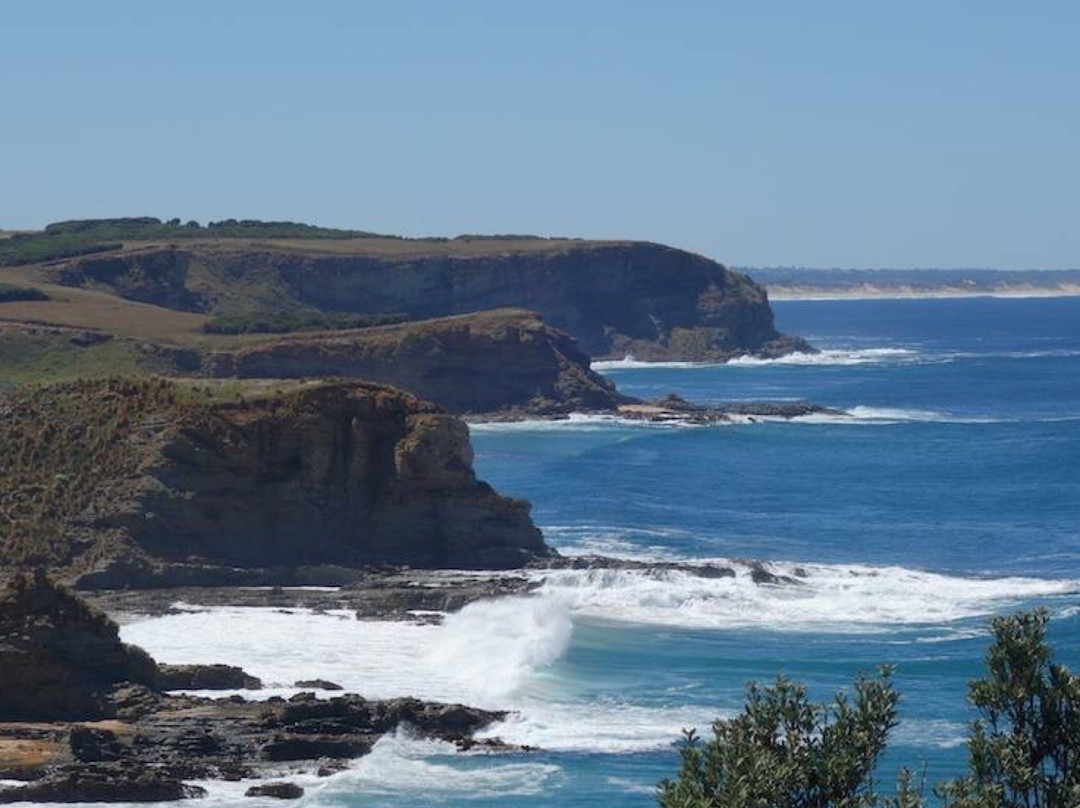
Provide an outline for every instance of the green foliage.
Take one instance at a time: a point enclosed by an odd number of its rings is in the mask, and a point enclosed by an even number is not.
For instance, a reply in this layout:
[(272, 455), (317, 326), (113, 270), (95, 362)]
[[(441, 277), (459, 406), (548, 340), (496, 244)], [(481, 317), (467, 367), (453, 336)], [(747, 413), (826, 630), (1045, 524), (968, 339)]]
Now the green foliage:
[(1080, 677), (1054, 662), (1045, 635), (1049, 617), (1045, 609), (995, 619), (992, 624), (994, 640), (986, 656), (987, 677), (970, 683), (969, 699), (982, 716), (972, 724), (969, 746), (969, 775), (940, 787), (939, 793), (949, 808), (1075, 808), (1080, 805)]
[(737, 717), (713, 723), (713, 738), (703, 743), (689, 730), (681, 751), (681, 769), (677, 778), (660, 784), (659, 801), (662, 808), (854, 808), (879, 804), (871, 788), (871, 775), (896, 721), (898, 694), (892, 685), (887, 667), (877, 678), (858, 677), (852, 698), (840, 692), (828, 705), (809, 702), (805, 688), (781, 676), (771, 688), (750, 684), (745, 709)]
[[(811, 704), (803, 688), (781, 677), (772, 688), (749, 687), (746, 708), (735, 718), (715, 722), (712, 739), (703, 744), (693, 731), (687, 731), (678, 778), (660, 783), (658, 798), (661, 808), (924, 808), (923, 784), (916, 786), (910, 770), (900, 772), (895, 797), (883, 797), (872, 790), (871, 775), (896, 721), (897, 692), (893, 689), (886, 668), (878, 679), (857, 678), (852, 701), (839, 693), (832, 704)], [(991, 621), (994, 640), (987, 653), (987, 676), (971, 683), (969, 698), (981, 715), (971, 726), (968, 774), (936, 789), (945, 808), (1078, 808), (1080, 804), (1080, 677), (1054, 662), (1045, 637), (1049, 616), (1045, 608)]]
[(375, 237), (393, 238), (363, 231), (326, 228), (295, 222), (271, 222), (229, 219), (201, 225), (193, 220), (183, 224), (176, 218), (163, 222), (155, 217), (131, 217), (125, 218), (74, 220), (50, 224), (41, 232), (17, 233), (0, 241), (0, 266), (18, 265), (53, 260), (121, 248), (123, 241), (206, 238), (350, 239)]
[(339, 312), (321, 312), (314, 309), (298, 312), (251, 312), (223, 315), (214, 317), (204, 324), (203, 329), (206, 333), (223, 334), (287, 333), (301, 331), (358, 329), (404, 322), (407, 318), (402, 314), (362, 314)]
[(39, 289), (30, 287), (24, 287), (12, 284), (0, 282), (0, 303), (6, 302), (27, 301), (40, 301), (49, 299), (48, 295)]

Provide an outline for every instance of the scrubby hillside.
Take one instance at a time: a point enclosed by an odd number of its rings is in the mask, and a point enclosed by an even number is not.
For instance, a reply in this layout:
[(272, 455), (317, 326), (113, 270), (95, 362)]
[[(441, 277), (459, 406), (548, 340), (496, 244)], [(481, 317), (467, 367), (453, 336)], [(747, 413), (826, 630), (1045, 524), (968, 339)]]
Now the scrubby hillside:
[(0, 550), (9, 565), (50, 564), (87, 587), (289, 579), (303, 565), (394, 563), (425, 567), (508, 567), (548, 552), (529, 516), (527, 503), (504, 498), (475, 478), (466, 425), (402, 391), (373, 384), (338, 382), (202, 382), (112, 379), (25, 388), (0, 401), (0, 444), (14, 448), (0, 475)]

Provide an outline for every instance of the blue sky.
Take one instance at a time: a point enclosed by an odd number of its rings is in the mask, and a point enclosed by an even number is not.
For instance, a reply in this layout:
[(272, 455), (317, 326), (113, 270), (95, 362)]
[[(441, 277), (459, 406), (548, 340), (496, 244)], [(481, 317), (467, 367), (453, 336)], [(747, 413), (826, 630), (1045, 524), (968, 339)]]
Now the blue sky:
[(0, 227), (27, 228), (66, 218), (126, 215), (286, 219), (412, 235), (505, 232), (648, 239), (691, 249), (734, 265), (1080, 267), (1080, 2), (961, 0), (570, 2), (341, 2), (80, 0), (0, 0)]

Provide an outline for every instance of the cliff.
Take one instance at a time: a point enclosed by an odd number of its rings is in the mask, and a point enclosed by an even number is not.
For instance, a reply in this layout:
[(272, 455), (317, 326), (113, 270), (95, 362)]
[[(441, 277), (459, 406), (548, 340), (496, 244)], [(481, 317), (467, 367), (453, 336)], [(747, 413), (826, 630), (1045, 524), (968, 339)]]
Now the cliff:
[(145, 586), (210, 583), (288, 583), (301, 566), (395, 564), (441, 568), (511, 568), (548, 552), (524, 502), (504, 498), (474, 476), (467, 426), (438, 408), (395, 389), (362, 382), (208, 382), (105, 379), (23, 389), (0, 401), (0, 445), (17, 447), (0, 477), (0, 549), (10, 565), (50, 564), (84, 587)]
[(507, 307), (535, 310), (546, 322), (576, 338), (583, 352), (593, 357), (635, 355), (643, 359), (723, 360), (745, 353), (769, 356), (809, 348), (803, 341), (777, 333), (764, 289), (746, 277), (702, 256), (653, 243), (558, 240), (498, 240), (431, 242), (371, 238), (325, 242), (310, 240), (192, 240), (181, 245), (132, 243), (119, 250), (62, 261), (48, 270), (49, 278), (68, 286), (107, 290), (131, 300), (187, 312), (220, 313), (311, 307), (325, 311), (405, 315), (411, 319), (426, 319)]
[(296, 378), (323, 376), (359, 378), (400, 387), (456, 413), (484, 413), (512, 409), (547, 415), (593, 410), (611, 410), (624, 400), (612, 383), (590, 369), (588, 359), (569, 336), (548, 326), (534, 313), (508, 310), (329, 334), (299, 334), (252, 343), (237, 348), (208, 351), (201, 359), (201, 373), (216, 377), (263, 378)]

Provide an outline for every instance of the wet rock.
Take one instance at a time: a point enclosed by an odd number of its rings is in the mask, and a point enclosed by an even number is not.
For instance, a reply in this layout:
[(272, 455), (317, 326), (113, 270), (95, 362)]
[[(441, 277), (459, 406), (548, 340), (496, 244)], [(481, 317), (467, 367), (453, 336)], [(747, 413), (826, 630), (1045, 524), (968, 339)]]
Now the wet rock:
[(320, 679), (313, 679), (309, 680), (300, 680), (295, 682), (293, 686), (301, 688), (318, 689), (328, 691), (340, 691), (344, 690), (343, 686), (331, 681)]
[(275, 737), (263, 747), (262, 754), (263, 759), (274, 762), (284, 762), (324, 758), (337, 759), (349, 759), (363, 756), (370, 752), (375, 740), (367, 736), (311, 735), (295, 736), (281, 735)]
[(261, 689), (263, 684), (258, 678), (250, 675), (238, 667), (222, 664), (200, 665), (185, 665), (159, 664), (156, 682), (157, 687), (163, 690), (200, 690)]
[(303, 788), (291, 782), (274, 782), (252, 786), (245, 792), (245, 796), (252, 797), (266, 797), (280, 799), (297, 799), (303, 796), (304, 792)]
[(171, 801), (204, 796), (206, 791), (199, 787), (187, 785), (167, 770), (137, 763), (114, 762), (63, 767), (35, 781), (20, 787), (0, 790), (0, 803), (24, 802), (152, 802)]
[(72, 728), (69, 738), (69, 742), (72, 753), (76, 759), (82, 762), (99, 762), (119, 760), (127, 754), (128, 748), (120, 743), (115, 733), (108, 730), (81, 726)]

